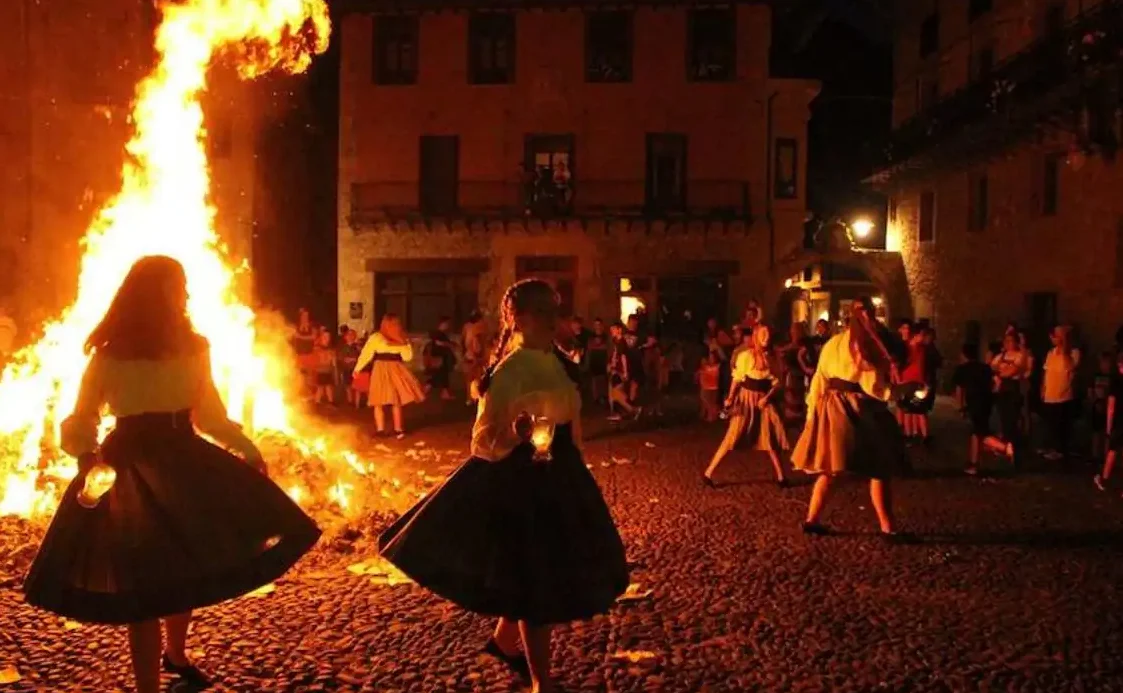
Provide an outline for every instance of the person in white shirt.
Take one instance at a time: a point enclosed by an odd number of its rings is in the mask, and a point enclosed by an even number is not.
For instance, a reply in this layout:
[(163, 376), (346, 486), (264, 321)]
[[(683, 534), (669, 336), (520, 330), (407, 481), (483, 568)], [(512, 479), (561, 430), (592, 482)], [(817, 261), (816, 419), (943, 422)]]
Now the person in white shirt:
[(1050, 446), (1045, 453), (1046, 458), (1052, 460), (1060, 460), (1067, 454), (1073, 418), (1075, 413), (1074, 381), (1080, 361), (1080, 352), (1070, 346), (1070, 329), (1065, 326), (1056, 326), (1051, 334), (1052, 348), (1045, 358), (1041, 390), (1042, 404), (1042, 415), (1047, 424), (1050, 435)]
[(354, 368), (354, 377), (361, 380), (369, 379), (368, 405), (373, 409), (377, 435), (385, 434), (385, 407), (390, 406), (395, 437), (404, 439), (403, 407), (412, 403), (424, 401), (425, 393), (417, 379), (406, 365), (412, 359), (413, 351), (398, 315), (388, 313), (381, 318), (379, 330), (368, 339), (361, 352)]
[(743, 436), (754, 449), (766, 451), (771, 460), (778, 485), (786, 488), (787, 482), (779, 453), (790, 448), (782, 417), (776, 400), (780, 389), (780, 383), (775, 362), (769, 347), (770, 329), (760, 323), (753, 331), (745, 333), (747, 344), (735, 354), (731, 391), (726, 400), (726, 408), (732, 410), (727, 433), (703, 475), (703, 483), (714, 489), (713, 475), (720, 464)]
[(850, 474), (869, 479), (871, 501), (878, 518), (882, 536), (893, 542), (905, 538), (897, 533), (892, 508), (890, 479), (907, 468), (903, 435), (894, 415), (888, 408), (892, 384), (897, 378), (895, 366), (871, 310), (869, 299), (857, 299), (853, 303), (848, 327), (828, 341), (822, 351), (808, 394), (808, 420), (792, 453), (792, 463), (795, 468), (817, 476), (806, 518), (801, 527), (806, 534), (823, 535), (830, 531), (819, 522), (830, 490), (837, 476)]
[[(607, 612), (630, 583), (623, 544), (596, 481), (587, 468), (581, 451), (579, 369), (555, 346), (558, 296), (546, 281), (528, 278), (512, 285), (502, 299), (500, 331), (492, 361), (477, 388), (481, 396), (471, 440), (472, 457), (379, 537), (381, 554), (422, 586), (472, 612), (500, 618), (484, 649), (530, 683), (532, 693), (551, 693), (556, 690), (550, 675), (552, 625), (589, 618)], [(523, 423), (534, 428), (529, 441)]]

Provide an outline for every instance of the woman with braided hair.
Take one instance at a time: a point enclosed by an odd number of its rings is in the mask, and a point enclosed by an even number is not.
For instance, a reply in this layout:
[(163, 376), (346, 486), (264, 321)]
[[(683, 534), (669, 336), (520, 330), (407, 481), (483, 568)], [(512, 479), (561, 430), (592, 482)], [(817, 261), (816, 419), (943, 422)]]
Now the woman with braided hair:
[(869, 299), (854, 300), (848, 327), (825, 344), (812, 380), (808, 397), (809, 417), (793, 452), (792, 461), (795, 468), (817, 476), (806, 519), (801, 525), (804, 533), (821, 535), (829, 532), (819, 521), (829, 490), (837, 477), (846, 473), (869, 479), (871, 500), (878, 517), (882, 537), (897, 541), (891, 503), (890, 478), (908, 469), (900, 426), (887, 406), (893, 383), (898, 379), (896, 365), (886, 346), (886, 338), (869, 311)]
[[(500, 618), (484, 649), (530, 683), (534, 693), (555, 691), (549, 670), (551, 626), (606, 613), (629, 583), (623, 544), (594, 478), (585, 465), (580, 448), (580, 398), (575, 365), (554, 346), (559, 298), (544, 280), (527, 279), (510, 286), (501, 301), (501, 328), (491, 362), (477, 386), (480, 400), (471, 441), (471, 458), (380, 536), (381, 555), (424, 587), (472, 612)], [(536, 454), (523, 426), (527, 415), (546, 418), (555, 425), (547, 460)]]

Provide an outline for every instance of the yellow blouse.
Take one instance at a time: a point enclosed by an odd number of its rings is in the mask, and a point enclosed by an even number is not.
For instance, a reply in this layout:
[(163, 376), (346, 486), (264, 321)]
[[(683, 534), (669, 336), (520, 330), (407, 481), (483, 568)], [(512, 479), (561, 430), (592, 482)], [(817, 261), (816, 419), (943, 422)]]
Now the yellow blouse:
[(829, 379), (835, 378), (858, 383), (865, 394), (882, 401), (888, 401), (890, 397), (890, 384), (886, 376), (880, 372), (873, 366), (854, 356), (850, 349), (849, 328), (831, 338), (823, 347), (815, 374), (812, 378), (807, 399), (808, 405), (813, 408), (827, 391)]
[(197, 353), (163, 360), (120, 360), (95, 353), (86, 367), (74, 412), (61, 426), (61, 446), (64, 451), (76, 457), (95, 451), (98, 444), (98, 432), (103, 405), (107, 405), (110, 413), (118, 418), (146, 413), (174, 412), (190, 409), (195, 427), (218, 442), (247, 457), (258, 456), (257, 448), (236, 423), (230, 420), (212, 377), (208, 350), (204, 349)]
[(520, 347), (508, 356), (498, 367), (492, 377), (488, 390), (480, 400), (475, 424), (472, 432), (471, 455), (490, 461), (498, 461), (507, 456), (520, 442), (513, 430), (515, 419), (524, 411), (533, 415), (547, 417), (556, 424), (572, 423), (574, 440), (580, 445), (580, 395), (574, 382), (570, 379), (561, 363), (553, 353)]
[(399, 354), (404, 362), (412, 361), (412, 348), (408, 341), (404, 344), (396, 344), (389, 341), (379, 332), (375, 332), (367, 341), (360, 353), (353, 372), (358, 374), (371, 363), (377, 353)]
[(733, 382), (739, 382), (747, 378), (755, 380), (770, 380), (775, 384), (778, 380), (772, 371), (768, 357), (760, 357), (755, 350), (747, 348), (736, 354), (732, 376)]

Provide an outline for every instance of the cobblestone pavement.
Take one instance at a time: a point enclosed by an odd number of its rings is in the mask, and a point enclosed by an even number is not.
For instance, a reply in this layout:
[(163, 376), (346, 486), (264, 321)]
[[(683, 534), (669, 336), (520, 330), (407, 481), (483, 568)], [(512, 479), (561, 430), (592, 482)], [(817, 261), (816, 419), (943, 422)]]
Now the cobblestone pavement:
[[(917, 545), (889, 546), (879, 541), (864, 487), (840, 487), (825, 519), (840, 535), (809, 539), (797, 530), (810, 492), (806, 482), (785, 492), (770, 484), (767, 460), (736, 452), (719, 472), (722, 489), (704, 489), (698, 476), (722, 431), (704, 426), (601, 434), (587, 444), (588, 456), (621, 527), (634, 566), (633, 581), (651, 596), (621, 605), (604, 617), (558, 630), (554, 667), (567, 691), (645, 692), (758, 691), (1123, 691), (1123, 502), (1117, 493), (1097, 493), (1090, 481), (1091, 469), (1046, 469), (974, 479), (959, 474), (963, 427), (944, 416), (934, 449), (914, 452), (919, 474), (896, 485), (895, 500), (902, 527), (920, 536)], [(358, 569), (370, 550), (340, 553), (338, 544), (311, 557), (271, 592), (202, 611), (193, 630), (192, 651), (218, 680), (217, 691), (365, 691), (374, 692), (511, 691), (519, 688), (498, 664), (477, 654), (491, 625), (420, 590)], [(22, 605), (15, 575), (0, 590), (0, 691), (127, 691), (129, 676), (122, 632), (66, 622)], [(25, 527), (5, 522), (0, 567), (35, 551)], [(462, 421), (420, 431), (415, 436), (432, 444), (463, 446), (467, 427)], [(990, 460), (991, 470), (1004, 472), (1002, 462)]]

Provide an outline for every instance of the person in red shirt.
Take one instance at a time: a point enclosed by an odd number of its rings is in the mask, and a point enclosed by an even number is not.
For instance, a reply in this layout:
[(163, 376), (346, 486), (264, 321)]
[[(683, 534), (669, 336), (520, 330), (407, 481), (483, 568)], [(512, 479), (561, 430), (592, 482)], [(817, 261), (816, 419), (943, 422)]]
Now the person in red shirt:
[[(921, 387), (925, 387), (927, 370), (927, 348), (924, 342), (923, 330), (910, 330), (907, 343), (908, 353), (907, 365), (901, 373), (901, 383), (914, 383)], [(909, 394), (899, 401), (900, 412), (903, 416), (902, 424), (906, 436), (910, 438), (915, 437), (927, 438), (928, 431), (926, 409), (924, 401)]]

